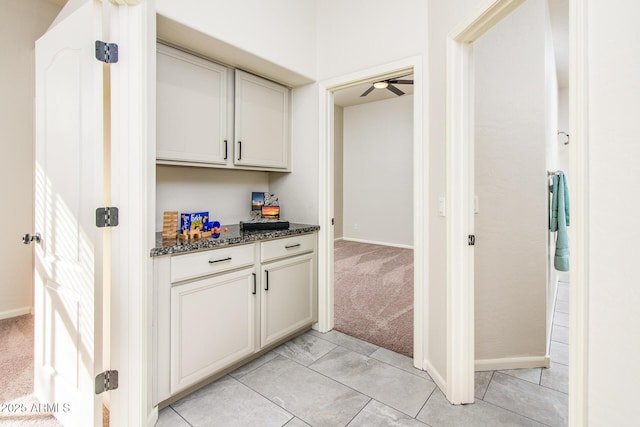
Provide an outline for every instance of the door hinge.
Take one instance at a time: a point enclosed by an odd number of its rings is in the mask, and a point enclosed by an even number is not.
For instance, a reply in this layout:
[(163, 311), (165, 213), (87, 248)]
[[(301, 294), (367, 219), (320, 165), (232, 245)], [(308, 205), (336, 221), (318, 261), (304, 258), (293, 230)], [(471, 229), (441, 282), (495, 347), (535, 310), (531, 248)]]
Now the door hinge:
[(118, 370), (108, 370), (97, 375), (95, 379), (95, 394), (100, 394), (106, 391), (114, 390), (118, 388)]
[(118, 62), (118, 45), (114, 43), (108, 43), (97, 40), (95, 42), (95, 53), (96, 59), (102, 62), (109, 64)]
[(331, 225), (335, 225), (335, 218), (332, 218), (331, 221)]
[(474, 246), (475, 244), (475, 235), (468, 235), (468, 245), (470, 246)]
[(119, 221), (119, 211), (117, 207), (102, 207), (96, 209), (96, 226), (100, 228), (107, 227), (114, 227), (118, 225)]

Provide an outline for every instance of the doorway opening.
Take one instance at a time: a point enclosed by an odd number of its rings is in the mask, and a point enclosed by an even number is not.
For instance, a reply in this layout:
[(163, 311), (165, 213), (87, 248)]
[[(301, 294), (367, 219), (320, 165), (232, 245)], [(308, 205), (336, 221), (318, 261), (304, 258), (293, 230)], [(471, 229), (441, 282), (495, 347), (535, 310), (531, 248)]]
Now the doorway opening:
[(412, 158), (413, 130), (413, 74), (396, 76), (387, 80), (363, 83), (334, 93), (334, 275), (334, 318), (335, 330), (409, 357), (413, 357), (413, 192)]
[[(452, 403), (470, 403), (474, 401), (475, 317), (474, 248), (467, 237), (475, 234), (474, 223), (475, 200), (474, 181), (474, 72), (474, 43), (525, 1), (498, 0), (480, 11), (452, 34), (447, 46), (449, 77), (448, 81), (447, 142), (447, 194), (451, 214), (447, 222), (448, 241), (447, 264), (448, 321), (447, 398)], [(569, 375), (568, 418), (581, 419), (586, 402), (584, 392), (578, 392), (585, 376), (586, 302), (584, 291), (573, 285), (570, 289), (573, 322), (568, 333), (571, 337), (572, 346), (566, 359), (574, 375)], [(577, 285), (584, 286), (585, 269), (584, 258), (585, 244), (583, 222), (580, 214), (584, 212), (584, 184), (586, 177), (583, 160), (586, 140), (581, 145), (569, 144), (570, 169), (577, 202), (572, 216), (571, 279)], [(586, 85), (578, 68), (572, 68), (569, 79), (573, 94), (568, 102), (573, 120), (570, 130), (553, 129), (571, 134), (572, 141), (576, 135), (585, 136), (586, 116), (578, 106), (586, 93)], [(576, 18), (577, 25), (569, 31), (572, 42), (571, 58), (580, 66), (584, 64), (584, 44), (576, 42), (584, 29), (584, 5), (579, 2), (568, 1), (569, 13)], [(559, 287), (558, 302), (562, 305), (563, 293), (567, 298), (566, 289)], [(547, 173), (543, 168), (541, 180), (546, 183)]]
[[(556, 66), (556, 47), (566, 42), (567, 33), (557, 33), (558, 40), (552, 39), (552, 7), (555, 0), (528, 0), (476, 40), (473, 45), (474, 80), (473, 181), (474, 206), (473, 233), (477, 238), (473, 251), (475, 362), (476, 398), (514, 410), (518, 404), (535, 394), (547, 400), (534, 411), (524, 413), (534, 420), (553, 425), (565, 424), (567, 420), (568, 369), (565, 354), (559, 349), (568, 347), (566, 327), (554, 323), (554, 305), (559, 318), (565, 313), (566, 298), (555, 304), (557, 275), (554, 259), (556, 233), (549, 230), (552, 216), (548, 177), (558, 178), (566, 166), (557, 160), (566, 147), (558, 138), (560, 93), (562, 65)], [(520, 393), (505, 393), (506, 386), (523, 387)], [(549, 341), (553, 329), (553, 341)]]
[[(320, 109), (319, 196), (319, 220), (321, 228), (319, 234), (318, 278), (319, 282), (319, 321), (316, 328), (321, 332), (326, 332), (334, 328), (334, 224), (335, 218), (334, 207), (334, 96), (337, 91), (361, 84), (412, 74), (414, 78), (412, 141), (411, 147), (413, 170), (412, 208), (413, 238), (413, 294), (414, 304), (413, 327), (413, 362), (415, 367), (423, 370), (427, 367), (424, 358), (426, 353), (425, 326), (425, 296), (427, 285), (425, 259), (425, 251), (427, 247), (427, 236), (425, 232), (428, 222), (426, 203), (426, 198), (424, 194), (428, 152), (423, 145), (422, 58), (417, 56), (332, 79), (320, 83)], [(393, 218), (389, 218), (389, 223), (382, 225), (384, 232), (391, 231)], [(445, 383), (434, 378), (440, 387)]]

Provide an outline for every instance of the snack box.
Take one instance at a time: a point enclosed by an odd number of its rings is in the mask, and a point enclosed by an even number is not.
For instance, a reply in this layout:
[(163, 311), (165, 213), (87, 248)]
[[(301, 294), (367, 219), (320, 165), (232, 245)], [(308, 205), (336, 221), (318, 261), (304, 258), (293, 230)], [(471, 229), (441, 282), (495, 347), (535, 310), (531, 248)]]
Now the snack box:
[(209, 212), (198, 212), (196, 213), (181, 213), (180, 220), (181, 223), (180, 230), (183, 231), (192, 229), (192, 227), (201, 229), (202, 230), (207, 222), (209, 222)]

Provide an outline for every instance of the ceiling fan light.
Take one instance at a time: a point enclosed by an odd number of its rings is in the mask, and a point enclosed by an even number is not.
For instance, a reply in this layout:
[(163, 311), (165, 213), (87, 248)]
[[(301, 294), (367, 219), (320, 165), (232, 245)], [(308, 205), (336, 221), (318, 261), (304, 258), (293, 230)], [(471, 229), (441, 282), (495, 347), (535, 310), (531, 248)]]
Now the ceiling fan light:
[(372, 85), (376, 88), (379, 89), (383, 89), (388, 87), (388, 82), (382, 81), (378, 82), (376, 82)]

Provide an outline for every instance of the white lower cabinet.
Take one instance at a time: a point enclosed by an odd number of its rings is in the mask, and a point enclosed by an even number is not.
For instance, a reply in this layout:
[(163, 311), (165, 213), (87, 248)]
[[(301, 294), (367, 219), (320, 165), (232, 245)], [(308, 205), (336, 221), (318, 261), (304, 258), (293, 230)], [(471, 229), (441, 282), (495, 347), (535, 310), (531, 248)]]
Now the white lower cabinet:
[(258, 352), (312, 325), (317, 319), (317, 300), (316, 233), (265, 241), (154, 259), (154, 267), (153, 366), (153, 405), (157, 404), (196, 384), (201, 383), (220, 372), (242, 362)]
[(254, 353), (256, 349), (255, 330), (256, 309), (255, 274), (252, 268), (199, 280), (191, 283), (172, 287), (171, 293), (171, 395), (201, 380), (234, 362)]
[(311, 253), (263, 265), (262, 270), (261, 327), (261, 346), (266, 346), (290, 334), (314, 321), (316, 312), (315, 295), (315, 274), (316, 270), (315, 261), (315, 254)]

